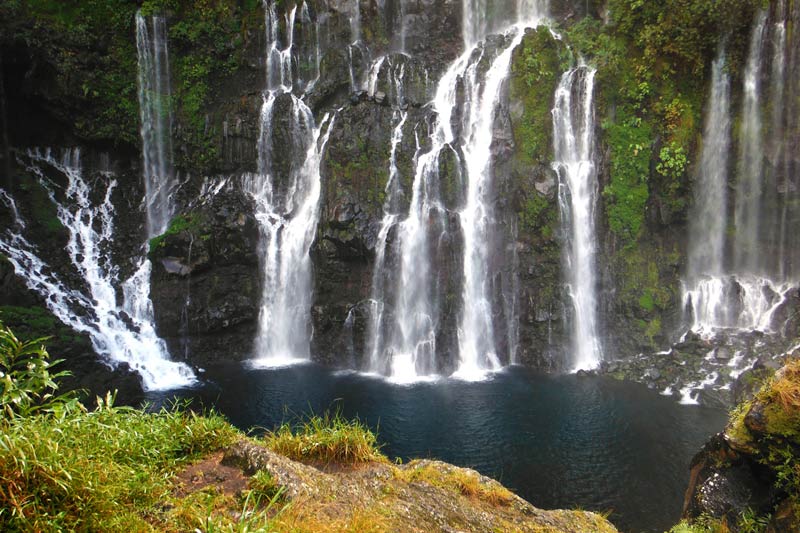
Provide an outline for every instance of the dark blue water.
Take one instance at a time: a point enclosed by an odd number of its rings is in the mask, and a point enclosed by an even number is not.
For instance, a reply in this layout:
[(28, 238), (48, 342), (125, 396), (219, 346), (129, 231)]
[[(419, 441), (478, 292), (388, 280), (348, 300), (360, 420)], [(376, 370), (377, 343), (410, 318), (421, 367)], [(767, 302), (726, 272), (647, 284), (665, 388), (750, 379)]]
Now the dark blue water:
[(623, 531), (663, 531), (678, 521), (688, 477), (688, 463), (709, 435), (723, 428), (727, 415), (719, 410), (695, 406), (682, 406), (642, 386), (603, 378), (540, 376), (515, 367), (484, 382), (470, 383), (450, 380), (406, 386), (393, 385), (371, 377), (339, 373), (314, 365), (257, 371), (234, 363), (207, 369), (203, 387), (149, 398), (157, 404), (174, 395), (195, 398), (195, 405), (214, 406), (240, 428), (270, 428), (310, 412), (319, 413), (338, 406), (346, 417), (358, 417), (377, 429), (385, 453), (391, 457), (437, 459), (472, 468), (495, 478), (540, 508), (580, 508), (611, 513), (609, 519)]

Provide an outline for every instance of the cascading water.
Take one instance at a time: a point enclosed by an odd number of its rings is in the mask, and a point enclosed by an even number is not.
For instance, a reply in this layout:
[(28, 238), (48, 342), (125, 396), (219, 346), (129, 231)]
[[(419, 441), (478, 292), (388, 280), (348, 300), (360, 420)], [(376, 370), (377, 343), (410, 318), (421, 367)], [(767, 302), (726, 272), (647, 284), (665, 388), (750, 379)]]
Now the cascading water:
[[(291, 93), (293, 86), (306, 87), (306, 81), (295, 77), (292, 69), (294, 56), (295, 5), (284, 17), (286, 42), (280, 42), (279, 19), (275, 4), (265, 3), (265, 14), (267, 45), (267, 85), (260, 114), (260, 132), (258, 144), (258, 173), (244, 177), (243, 187), (256, 201), (256, 216), (261, 232), (263, 287), (258, 330), (255, 345), (255, 365), (271, 366), (307, 360), (309, 352), (312, 265), (309, 253), (316, 231), (319, 212), (320, 184), (320, 163), (334, 120), (327, 114), (317, 127), (312, 112), (301, 99)], [(287, 176), (279, 174), (274, 164), (275, 150), (273, 145), (278, 109), (282, 113), (289, 112), (288, 123), (290, 147), (281, 147), (281, 151), (290, 150), (294, 157)], [(278, 107), (279, 99), (287, 104)], [(301, 14), (308, 9), (301, 6)]]
[(390, 154), (389, 177), (385, 188), (386, 196), (383, 215), (376, 245), (376, 258), (373, 272), (370, 317), (368, 335), (369, 371), (381, 374), (389, 374), (392, 370), (386, 367), (386, 359), (381, 356), (384, 343), (384, 314), (386, 303), (384, 272), (386, 250), (388, 235), (398, 220), (398, 198), (401, 193), (400, 177), (397, 165), (397, 149), (403, 138), (403, 129), (408, 116), (407, 112), (395, 112), (395, 119), (397, 123), (393, 131)]
[(703, 135), (703, 144), (699, 170), (694, 193), (694, 201), (690, 218), (691, 237), (688, 265), (688, 274), (690, 279), (695, 280), (702, 276), (718, 276), (723, 273), (725, 248), (728, 163), (731, 124), (730, 113), (730, 77), (725, 68), (726, 57), (722, 48), (712, 67), (712, 81)]
[[(0, 251), (9, 258), (17, 273), (21, 275), (30, 289), (42, 295), (51, 312), (76, 331), (88, 333), (96, 352), (113, 364), (126, 362), (141, 375), (145, 389), (167, 389), (189, 385), (195, 381), (190, 368), (184, 364), (169, 361), (165, 343), (157, 337), (151, 323), (138, 318), (147, 312), (135, 306), (147, 306), (149, 299), (129, 298), (128, 287), (123, 288), (127, 305), (120, 307), (117, 303), (118, 270), (113, 263), (108, 247), (114, 236), (114, 208), (110, 200), (117, 181), (109, 174), (104, 175), (105, 188), (100, 203), (93, 202), (92, 190), (83, 178), (79, 150), (68, 150), (59, 161), (49, 152), (30, 151), (27, 156), (27, 169), (49, 193), (50, 199), (56, 206), (58, 219), (68, 232), (69, 239), (66, 251), (70, 266), (84, 283), (87, 294), (66, 285), (40, 257), (40, 251), (23, 237), (25, 224), (10, 196), (3, 193), (3, 200), (15, 216), (15, 227), (7, 228), (0, 241)], [(46, 176), (43, 167), (48, 167), (62, 174), (67, 181), (62, 200), (57, 199), (52, 183)], [(138, 271), (130, 287), (149, 279), (149, 262), (147, 269)]]
[(143, 144), (143, 176), (146, 194), (147, 234), (149, 238), (161, 233), (166, 229), (174, 210), (171, 196), (176, 185), (171, 160), (171, 144), (170, 79), (166, 24), (163, 17), (156, 16), (150, 17), (150, 22), (137, 11), (136, 18), (136, 38), (138, 58), (138, 94), (140, 107), (141, 133)]
[[(389, 318), (384, 312), (382, 273), (373, 282), (373, 315), (370, 327), (370, 369), (387, 375), (395, 381), (406, 382), (434, 375), (437, 371), (436, 356), (436, 340), (440, 314), (432, 252), (444, 236), (446, 210), (439, 197), (440, 156), (447, 150), (454, 154), (466, 188), (464, 204), (458, 215), (463, 236), (464, 260), (461, 314), (458, 327), (458, 362), (453, 376), (466, 379), (478, 379), (503, 366), (495, 348), (493, 317), (488, 266), (489, 243), (494, 223), (490, 205), (491, 186), (493, 177), (491, 145), (495, 110), (508, 74), (513, 51), (522, 40), (525, 26), (534, 26), (544, 20), (545, 3), (523, 4), (518, 9), (518, 23), (506, 26), (502, 48), (495, 51), (489, 49), (481, 42), (489, 28), (485, 18), (485, 6), (464, 2), (464, 32), (465, 52), (451, 64), (440, 80), (432, 105), (436, 118), (429, 135), (427, 152), (418, 148), (414, 159), (415, 171), (408, 216), (397, 224), (399, 268), (394, 294), (394, 309)], [(396, 223), (396, 214), (386, 209), (379, 238), (382, 249), (391, 226)], [(479, 66), (488, 62), (488, 69), (484, 75), (479, 74)], [(460, 117), (460, 129), (454, 130), (453, 117)]]
[(763, 170), (763, 144), (761, 110), (761, 86), (764, 40), (767, 18), (767, 13), (763, 11), (758, 14), (756, 24), (752, 33), (748, 57), (744, 73), (744, 100), (739, 145), (739, 157), (735, 203), (734, 267), (739, 271), (755, 274), (760, 273), (762, 265), (759, 244), (759, 228), (761, 213), (761, 205)]
[(558, 176), (558, 194), (562, 225), (566, 236), (565, 259), (568, 292), (572, 303), (572, 370), (584, 370), (596, 368), (602, 359), (602, 350), (598, 339), (595, 254), (596, 250), (595, 211), (597, 203), (598, 187), (595, 165), (593, 160), (594, 144), (593, 94), (595, 70), (580, 65), (563, 74), (555, 94), (555, 104), (552, 110), (555, 160), (552, 166)]
[[(770, 89), (773, 110), (772, 123), (774, 136), (783, 137), (782, 120), (774, 115), (777, 109), (784, 111), (787, 100), (784, 89), (786, 70), (785, 9), (776, 9), (776, 15), (780, 20), (770, 25), (766, 10), (757, 14), (751, 35), (743, 80), (743, 99), (736, 178), (734, 217), (735, 232), (731, 243), (731, 254), (726, 253), (727, 198), (728, 176), (731, 165), (728, 160), (731, 142), (730, 81), (724, 67), (725, 59), (722, 51), (713, 65), (711, 90), (706, 119), (703, 148), (692, 210), (689, 255), (687, 274), (682, 284), (684, 309), (691, 313), (690, 329), (706, 337), (713, 337), (719, 329), (773, 332), (773, 317), (796, 283), (787, 273), (781, 250), (785, 250), (782, 219), (791, 203), (788, 198), (780, 199), (781, 193), (777, 169), (766, 168), (764, 154), (768, 152), (762, 132), (763, 126), (762, 82), (766, 60), (771, 60)], [(768, 248), (775, 235), (779, 235), (775, 254), (780, 258), (771, 264), (764, 259), (772, 254)], [(778, 161), (784, 148), (782, 139), (773, 142), (771, 160)], [(771, 39), (773, 43), (773, 55), (769, 59), (765, 54), (765, 43)], [(766, 213), (782, 213), (780, 220)], [(732, 263), (725, 264), (729, 254)], [(782, 208), (774, 204), (782, 202)]]
[(725, 68), (725, 54), (721, 48), (718, 58), (714, 61), (712, 69), (712, 81), (703, 136), (704, 141), (694, 195), (692, 210), (687, 278), (682, 285), (684, 305), (692, 306), (693, 330), (707, 332), (718, 324), (730, 324), (725, 288), (727, 280), (724, 276), (725, 243), (727, 219), (726, 214), (731, 121), (730, 116), (730, 78)]
[[(494, 222), (490, 200), (493, 175), (491, 143), (496, 107), (501, 98), (501, 91), (509, 73), (512, 54), (523, 38), (525, 27), (536, 26), (546, 19), (547, 2), (534, 2), (526, 1), (517, 3), (517, 23), (504, 32), (508, 43), (492, 62), (481, 84), (477, 78), (477, 63), (470, 64), (469, 58), (474, 50), (466, 52), (453, 66), (464, 82), (468, 109), (463, 111), (463, 131), (459, 144), (463, 157), (466, 182), (466, 203), (459, 215), (464, 241), (464, 277), (462, 293), (462, 312), (458, 330), (459, 363), (454, 376), (464, 379), (480, 379), (489, 371), (498, 370), (502, 365), (495, 346), (492, 303), (490, 298), (489, 245)], [(445, 137), (449, 143), (453, 141), (453, 133), (450, 129), (449, 112), (441, 120), (447, 120)], [(480, 34), (473, 23), (471, 33), (465, 36), (466, 45)], [(451, 110), (456, 106), (456, 86), (448, 93)], [(472, 14), (467, 19), (476, 18)]]

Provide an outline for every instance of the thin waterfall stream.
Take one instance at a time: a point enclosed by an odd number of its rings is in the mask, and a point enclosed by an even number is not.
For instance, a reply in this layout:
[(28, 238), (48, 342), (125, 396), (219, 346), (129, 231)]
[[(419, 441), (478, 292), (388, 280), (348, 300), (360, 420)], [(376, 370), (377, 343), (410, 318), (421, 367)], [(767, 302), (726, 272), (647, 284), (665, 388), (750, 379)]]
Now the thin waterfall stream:
[(596, 258), (597, 240), (595, 224), (598, 188), (594, 156), (594, 121), (593, 98), (595, 70), (584, 66), (580, 66), (569, 70), (562, 75), (555, 97), (555, 104), (552, 111), (553, 119), (555, 160), (553, 166), (559, 177), (558, 193), (562, 224), (565, 229), (565, 266), (567, 273), (567, 287), (572, 304), (571, 369), (576, 370), (586, 370), (596, 368), (602, 358), (602, 350), (598, 336), (596, 282)]
[[(312, 300), (312, 266), (309, 252), (315, 236), (319, 213), (321, 159), (335, 118), (326, 114), (317, 127), (311, 110), (301, 99), (292, 93), (293, 87), (307, 87), (316, 79), (304, 80), (294, 71), (296, 50), (294, 40), (297, 6), (293, 6), (284, 17), (285, 41), (281, 40), (280, 20), (274, 3), (265, 2), (266, 52), (266, 87), (260, 113), (260, 130), (258, 142), (258, 173), (244, 176), (243, 187), (256, 201), (256, 216), (261, 234), (261, 259), (263, 275), (263, 285), (253, 364), (257, 366), (274, 366), (309, 360), (310, 312)], [(288, 170), (289, 175), (279, 175), (275, 165), (276, 149), (273, 145), (275, 129), (275, 115), (279, 112), (288, 115), (293, 160)], [(312, 24), (305, 3), (301, 7), (300, 24)], [(311, 59), (316, 63), (318, 54), (315, 50)]]

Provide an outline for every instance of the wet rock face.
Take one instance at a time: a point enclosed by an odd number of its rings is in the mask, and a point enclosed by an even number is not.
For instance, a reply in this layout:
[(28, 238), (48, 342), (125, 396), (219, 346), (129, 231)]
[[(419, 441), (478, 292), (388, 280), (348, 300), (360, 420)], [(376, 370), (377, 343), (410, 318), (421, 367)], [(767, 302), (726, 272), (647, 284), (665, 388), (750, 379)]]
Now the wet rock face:
[(191, 364), (202, 365), (205, 361), (239, 359), (249, 356), (257, 324), (261, 293), (259, 261), (259, 235), (251, 199), (242, 192), (226, 190), (175, 219), (182, 221), (180, 227), (175, 227), (176, 221), (167, 233), (151, 242), (151, 259), (153, 266), (151, 281), (151, 297), (154, 307), (157, 331), (167, 342), (174, 357), (179, 358), (191, 353)]
[(747, 508), (760, 513), (768, 511), (775, 496), (775, 491), (772, 486), (774, 480), (767, 469), (748, 460), (730, 447), (721, 434), (712, 438), (692, 462), (690, 481), (684, 505), (684, 517), (697, 518), (704, 515), (719, 518), (727, 516), (732, 524)]
[(768, 524), (766, 531), (796, 531), (800, 524), (797, 499), (798, 495), (797, 481), (795, 476), (799, 444), (797, 434), (800, 404), (788, 391), (796, 391), (800, 380), (800, 365), (796, 359), (788, 359), (785, 366), (776, 372), (773, 379), (767, 381), (754, 397), (734, 410), (725, 431), (711, 438), (692, 461), (689, 486), (686, 493), (683, 516), (691, 521), (702, 517), (725, 521), (733, 532), (749, 530), (743, 526), (742, 514), (748, 514)]

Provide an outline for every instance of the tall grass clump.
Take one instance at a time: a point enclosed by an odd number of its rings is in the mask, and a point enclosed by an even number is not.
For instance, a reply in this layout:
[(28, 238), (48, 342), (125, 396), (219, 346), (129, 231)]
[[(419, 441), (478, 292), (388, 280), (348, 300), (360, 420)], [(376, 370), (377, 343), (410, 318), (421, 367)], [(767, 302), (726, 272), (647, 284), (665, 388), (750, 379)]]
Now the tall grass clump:
[(295, 425), (285, 423), (276, 430), (268, 433), (265, 437), (266, 445), (276, 452), (298, 461), (315, 462), (326, 464), (354, 464), (374, 462), (388, 462), (387, 458), (380, 451), (376, 435), (363, 423), (358, 419), (346, 420), (339, 411), (333, 413), (327, 412), (321, 415), (310, 415)]
[(0, 446), (0, 531), (157, 531), (162, 520), (157, 508), (170, 496), (172, 474), (191, 459), (230, 444), (239, 434), (221, 416), (196, 414), (175, 409), (152, 413), (126, 407), (115, 407), (113, 393), (98, 399), (96, 409), (88, 410), (74, 397), (57, 395), (55, 378), (64, 374), (51, 374), (49, 356), (39, 340), (28, 343), (19, 341), (8, 329), (0, 326), (0, 357), (2, 390), (0, 394)]

